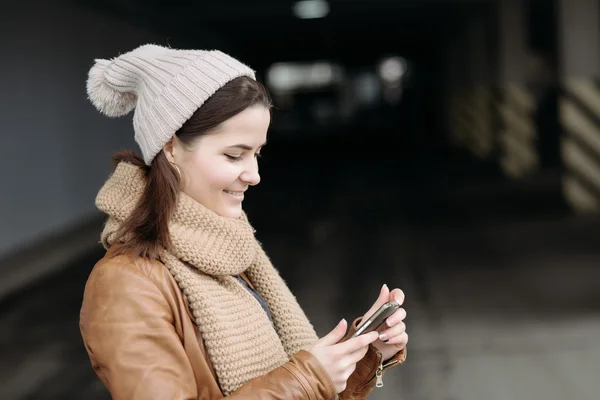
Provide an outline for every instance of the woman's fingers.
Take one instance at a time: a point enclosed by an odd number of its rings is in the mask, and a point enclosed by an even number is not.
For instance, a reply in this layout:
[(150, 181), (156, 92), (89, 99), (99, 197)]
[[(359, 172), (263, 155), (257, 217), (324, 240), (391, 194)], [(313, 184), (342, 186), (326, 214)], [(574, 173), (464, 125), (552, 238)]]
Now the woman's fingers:
[(382, 325), (382, 328), (385, 329), (387, 324), (387, 327), (391, 327), (396, 325), (401, 322), (406, 318), (407, 314), (404, 308), (400, 308), (397, 310), (390, 316), (386, 319), (386, 324)]
[(389, 301), (390, 297), (390, 292), (388, 287), (384, 284), (381, 289), (378, 298), (368, 311), (363, 315), (362, 320), (364, 320), (369, 317), (383, 305)]
[(393, 343), (393, 339), (406, 333), (406, 326), (404, 322), (400, 322), (395, 325), (382, 331), (379, 335), (379, 339), (386, 343)]
[(400, 289), (399, 288), (395, 288), (390, 292), (389, 297), (389, 301), (397, 302), (400, 305), (402, 305), (404, 301), (405, 297), (405, 296), (404, 292)]
[(374, 342), (378, 339), (378, 332), (370, 332), (347, 340), (347, 341), (335, 345), (340, 354), (350, 354), (355, 352), (365, 347)]
[(394, 337), (390, 339), (386, 342), (384, 343), (391, 345), (395, 345), (399, 348), (401, 349), (401, 348), (405, 347), (408, 341), (408, 334), (405, 332), (400, 335)]

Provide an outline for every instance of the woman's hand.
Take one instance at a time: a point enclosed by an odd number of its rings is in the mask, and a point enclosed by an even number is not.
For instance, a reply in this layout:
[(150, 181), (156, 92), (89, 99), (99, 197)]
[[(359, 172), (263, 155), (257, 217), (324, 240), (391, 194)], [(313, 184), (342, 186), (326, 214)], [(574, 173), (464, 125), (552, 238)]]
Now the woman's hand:
[(347, 380), (354, 371), (357, 363), (365, 356), (371, 343), (379, 339), (377, 332), (373, 332), (350, 339), (342, 343), (337, 343), (344, 338), (347, 328), (347, 322), (343, 319), (329, 334), (318, 340), (308, 348), (306, 350), (313, 354), (320, 362), (330, 377), (338, 394), (345, 390)]
[[(383, 354), (383, 361), (392, 357), (406, 346), (408, 340), (408, 336), (406, 332), (406, 326), (403, 321), (406, 316), (406, 312), (403, 308), (399, 308), (395, 313), (390, 316), (378, 330), (379, 334), (379, 338), (372, 344)], [(371, 308), (363, 317), (361, 321), (370, 316), (380, 307), (387, 302), (392, 301), (396, 302), (401, 306), (404, 301), (404, 293), (399, 289), (395, 289), (390, 292), (386, 284), (382, 286), (378, 299)]]

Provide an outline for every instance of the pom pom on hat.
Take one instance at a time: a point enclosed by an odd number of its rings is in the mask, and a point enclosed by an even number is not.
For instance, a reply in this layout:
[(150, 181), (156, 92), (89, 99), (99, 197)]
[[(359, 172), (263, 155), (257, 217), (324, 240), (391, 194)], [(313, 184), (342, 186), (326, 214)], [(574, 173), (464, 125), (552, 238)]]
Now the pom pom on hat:
[(87, 91), (88, 97), (94, 106), (102, 113), (110, 117), (117, 117), (125, 115), (132, 111), (136, 107), (137, 101), (137, 95), (129, 91), (119, 91), (108, 81), (108, 74), (113, 61), (97, 59), (94, 66), (89, 71), (87, 83)]

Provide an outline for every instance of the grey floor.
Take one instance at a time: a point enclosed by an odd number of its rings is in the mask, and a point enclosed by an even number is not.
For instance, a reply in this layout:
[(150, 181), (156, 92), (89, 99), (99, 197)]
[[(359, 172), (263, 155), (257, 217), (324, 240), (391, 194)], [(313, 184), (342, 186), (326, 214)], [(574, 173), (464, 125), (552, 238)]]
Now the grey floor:
[[(370, 191), (355, 193), (349, 185), (338, 190), (338, 202), (313, 224), (309, 241), (302, 246), (280, 237), (272, 244), (278, 251), (274, 256), (278, 263), (290, 269), (297, 295), (321, 334), (326, 333), (341, 316), (353, 318), (372, 303), (382, 283), (402, 288), (407, 296), (409, 355), (406, 364), (389, 372), (383, 388), (375, 391), (371, 399), (452, 400), (508, 399), (549, 400), (591, 400), (600, 398), (600, 227), (598, 218), (568, 216), (553, 211), (541, 198), (539, 215), (529, 209), (521, 216), (497, 193), (481, 184), (482, 192), (458, 189), (451, 196), (441, 200), (447, 211), (433, 211), (434, 217), (422, 215), (409, 218), (394, 205), (403, 202), (385, 192)], [(548, 193), (541, 193), (524, 195), (531, 201)], [(514, 191), (517, 207), (527, 207)]]
[[(491, 399), (590, 400), (600, 398), (600, 272), (598, 255), (570, 254), (568, 245), (556, 236), (556, 230), (562, 230), (566, 243), (570, 234), (564, 231), (567, 221), (527, 226), (512, 225), (493, 231), (484, 231), (476, 238), (464, 232), (443, 233), (438, 236), (438, 246), (424, 248), (422, 254), (423, 282), (403, 266), (409, 263), (404, 257), (407, 242), (405, 234), (382, 233), (379, 264), (391, 267), (365, 277), (360, 285), (372, 296), (359, 295), (354, 302), (350, 297), (359, 292), (358, 286), (350, 293), (341, 285), (331, 285), (344, 270), (332, 268), (337, 263), (331, 262), (327, 272), (331, 279), (299, 288), (299, 296), (321, 331), (325, 333), (339, 315), (327, 306), (323, 312), (320, 304), (348, 303), (353, 306), (337, 308), (346, 310), (346, 315), (356, 315), (357, 303), (368, 305), (382, 282), (403, 288), (407, 295), (407, 323), (410, 340), (408, 362), (388, 374), (384, 388), (376, 391), (372, 399), (453, 399), (460, 400)], [(315, 252), (300, 258), (299, 268), (310, 272), (316, 282), (325, 267), (316, 260), (335, 260), (347, 251), (341, 246), (335, 246), (336, 234), (331, 232), (331, 242), (325, 240)], [(521, 236), (525, 230), (541, 242), (554, 243), (553, 250), (544, 249), (543, 254), (536, 254), (532, 244), (522, 244), (530, 239)], [(500, 256), (496, 259), (479, 258), (471, 251), (492, 244)]]
[[(476, 183), (466, 187), (455, 186), (441, 198), (421, 194), (426, 189), (409, 185), (395, 193), (365, 177), (364, 183), (355, 179), (338, 182), (323, 205), (315, 188), (315, 198), (299, 197), (292, 187), (274, 191), (249, 207), (251, 219), (258, 221), (258, 235), (320, 334), (324, 334), (343, 317), (350, 319), (362, 314), (373, 302), (383, 282), (406, 292), (407, 325), (410, 338), (408, 362), (386, 374), (384, 387), (375, 391), (371, 399), (450, 400), (512, 399), (545, 400), (589, 400), (600, 399), (600, 222), (596, 219), (567, 216), (560, 212), (534, 212), (544, 205), (527, 194), (530, 209), (519, 215), (494, 191)], [(77, 320), (84, 281), (95, 261), (102, 255), (98, 250), (63, 271), (0, 304), (0, 399), (108, 399), (108, 395), (91, 370), (79, 336)], [(521, 210), (523, 199), (515, 199)]]

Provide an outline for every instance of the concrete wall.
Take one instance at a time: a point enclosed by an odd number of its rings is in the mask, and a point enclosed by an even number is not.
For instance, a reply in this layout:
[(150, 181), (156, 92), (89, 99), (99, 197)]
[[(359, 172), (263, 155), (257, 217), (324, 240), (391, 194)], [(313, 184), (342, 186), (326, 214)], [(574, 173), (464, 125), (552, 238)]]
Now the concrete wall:
[(0, 258), (14, 249), (27, 246), (33, 241), (61, 231), (95, 213), (94, 199), (97, 191), (110, 171), (110, 155), (119, 148), (134, 148), (131, 115), (115, 120), (101, 116), (86, 98), (85, 88), (87, 73), (95, 58), (110, 58), (146, 42), (164, 43), (161, 37), (144, 29), (110, 15), (62, 1), (25, 0), (4, 5), (0, 18), (0, 50), (2, 57), (0, 64), (0, 109), (2, 113), (0, 120), (0, 183)]

